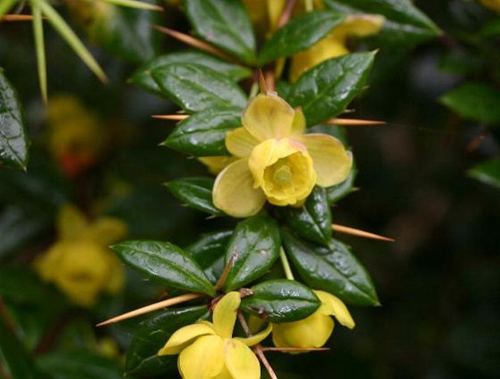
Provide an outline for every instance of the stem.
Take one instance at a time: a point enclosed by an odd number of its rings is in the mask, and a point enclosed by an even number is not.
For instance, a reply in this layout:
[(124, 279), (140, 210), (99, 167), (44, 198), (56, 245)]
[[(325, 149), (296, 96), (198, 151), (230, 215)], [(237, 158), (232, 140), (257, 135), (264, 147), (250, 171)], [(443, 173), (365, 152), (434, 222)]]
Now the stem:
[(305, 0), (305, 6), (306, 12), (310, 12), (314, 10), (314, 5), (313, 0)]
[(280, 249), (280, 255), (281, 263), (287, 279), (290, 280), (294, 280), (294, 276), (291, 269), (288, 259), (284, 250), (282, 246)]
[[(266, 369), (271, 379), (278, 379), (278, 378), (271, 365), (265, 356), (263, 348), (260, 344), (257, 345), (253, 347), (253, 348), (256, 354), (259, 358)], [(239, 311), (238, 313), (238, 319), (243, 329), (248, 337), (252, 337), (252, 334), (244, 317)]]
[(252, 84), (249, 95), (249, 99), (251, 99), (255, 97), (258, 93), (259, 91), (259, 86), (258, 81), (257, 81)]

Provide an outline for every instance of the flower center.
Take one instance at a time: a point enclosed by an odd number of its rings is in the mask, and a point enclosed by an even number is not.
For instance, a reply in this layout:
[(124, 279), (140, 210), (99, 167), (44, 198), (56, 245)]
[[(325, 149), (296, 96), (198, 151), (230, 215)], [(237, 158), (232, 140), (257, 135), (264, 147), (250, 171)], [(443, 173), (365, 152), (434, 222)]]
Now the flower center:
[(281, 185), (285, 185), (291, 182), (292, 180), (292, 171), (289, 165), (287, 164), (283, 164), (275, 170), (273, 176), (273, 180), (277, 183)]

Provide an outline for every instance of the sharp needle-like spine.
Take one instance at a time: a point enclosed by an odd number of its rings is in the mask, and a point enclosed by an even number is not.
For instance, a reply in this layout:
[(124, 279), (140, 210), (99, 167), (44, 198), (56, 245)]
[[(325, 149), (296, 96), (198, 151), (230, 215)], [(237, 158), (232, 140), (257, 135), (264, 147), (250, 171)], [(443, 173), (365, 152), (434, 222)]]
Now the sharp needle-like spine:
[(373, 233), (354, 228), (342, 225), (336, 224), (332, 224), (332, 229), (337, 232), (356, 236), (361, 237), (379, 240), (390, 242), (394, 242), (396, 240), (395, 239), (388, 237), (383, 236)]

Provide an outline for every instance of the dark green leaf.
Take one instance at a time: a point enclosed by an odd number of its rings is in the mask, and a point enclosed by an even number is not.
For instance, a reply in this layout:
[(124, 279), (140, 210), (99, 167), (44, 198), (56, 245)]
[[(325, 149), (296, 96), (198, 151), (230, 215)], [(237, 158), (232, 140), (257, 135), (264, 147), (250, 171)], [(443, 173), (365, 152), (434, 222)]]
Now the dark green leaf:
[(240, 222), (237, 226), (229, 244), (226, 254), (225, 264), (231, 261), (234, 263), (225, 282), (225, 289), (228, 291), (237, 289), (265, 274), (271, 267), (279, 255), (280, 243), (280, 238), (278, 226), (274, 220), (266, 216), (255, 216)]
[(253, 63), (255, 60), (255, 39), (250, 21), (243, 5), (240, 0), (184, 0), (184, 4), (187, 15), (197, 35), (223, 50), (240, 58), (247, 63)]
[(38, 359), (38, 363), (41, 369), (55, 379), (95, 379), (99, 378), (112, 379), (118, 379), (122, 378), (122, 371), (117, 363), (92, 351), (84, 350), (75, 350), (71, 351), (57, 351), (42, 356)]
[(163, 144), (178, 151), (196, 156), (214, 156), (229, 155), (225, 145), (225, 136), (228, 131), (241, 126), (241, 109), (237, 108), (219, 107), (215, 107), (196, 113), (180, 123), (173, 131)]
[(260, 64), (265, 64), (282, 57), (288, 57), (311, 46), (327, 35), (332, 29), (343, 21), (344, 16), (330, 11), (313, 11), (296, 17), (275, 32), (272, 36), (264, 45), (259, 54), (259, 60)]
[(167, 183), (166, 185), (173, 195), (177, 197), (181, 201), (191, 207), (213, 215), (220, 215), (223, 213), (213, 205), (212, 198), (212, 189), (214, 182), (213, 178), (203, 177), (194, 177), (190, 178), (186, 178), (173, 180)]
[(320, 187), (316, 187), (307, 199), (304, 205), (300, 207), (288, 207), (279, 209), (284, 219), (288, 224), (297, 234), (306, 239), (322, 244), (326, 244), (332, 239), (332, 222), (330, 208), (325, 189)]
[(296, 107), (301, 106), (306, 117), (308, 125), (314, 125), (337, 115), (344, 111), (347, 106), (362, 90), (373, 62), (375, 53), (355, 53), (327, 60), (309, 70), (301, 76), (294, 86), (289, 98), (292, 106)]
[(286, 251), (296, 269), (305, 283), (312, 288), (327, 291), (350, 303), (360, 305), (379, 305), (375, 289), (369, 276), (365, 269), (350, 251), (346, 245), (338, 241), (332, 239), (328, 247), (317, 245), (303, 241), (292, 235), (287, 231), (283, 231), (283, 240)]
[(436, 25), (424, 14), (418, 9), (413, 4), (410, 0), (324, 0), (325, 5), (329, 8), (339, 12), (350, 14), (362, 13), (379, 14), (385, 17), (384, 25), (380, 37), (385, 41), (394, 44), (406, 46), (424, 41), (437, 36), (440, 32)]
[(222, 231), (205, 234), (197, 241), (185, 248), (185, 250), (191, 254), (204, 271), (206, 275), (214, 285), (216, 283), (223, 271), (224, 267), (224, 261), (226, 249), (233, 231), (229, 230), (230, 231)]
[(201, 65), (190, 63), (173, 63), (168, 65), (157, 68), (152, 71), (152, 75), (159, 87), (160, 92), (188, 112), (192, 113), (215, 107), (233, 106), (242, 109), (247, 104), (247, 99), (245, 95), (235, 82), (227, 77), (213, 70)]
[(43, 374), (42, 374), (36, 366), (24, 347), (5, 322), (3, 317), (0, 317), (0, 363), (7, 371), (9, 377), (17, 379), (45, 379), (49, 377)]
[(349, 194), (354, 191), (354, 182), (357, 172), (356, 168), (353, 167), (346, 180), (336, 185), (326, 188), (326, 191), (329, 204), (331, 205), (335, 203)]
[(208, 310), (206, 306), (195, 306), (193, 307), (168, 309), (149, 318), (141, 322), (139, 327), (136, 331), (126, 355), (126, 375), (139, 378), (162, 374), (166, 372), (176, 370), (177, 366), (177, 356), (166, 356), (158, 357), (157, 352), (175, 331), (182, 327), (195, 322), (208, 316)]
[(0, 70), (0, 163), (8, 167), (26, 169), (28, 157), (28, 147), (23, 118), (21, 112), (21, 106), (14, 89), (7, 80), (1, 68)]
[(127, 241), (114, 245), (111, 247), (120, 257), (128, 265), (163, 284), (173, 288), (214, 295), (215, 291), (213, 287), (204, 274), (202, 270), (194, 260), (180, 248), (168, 242), (152, 241)]
[(152, 72), (156, 69), (166, 66), (173, 63), (180, 63), (182, 64), (195, 62), (197, 64), (208, 68), (225, 75), (234, 81), (238, 81), (251, 75), (251, 71), (244, 67), (235, 64), (229, 63), (201, 52), (188, 50), (160, 56), (154, 59), (136, 71), (130, 81), (144, 89), (157, 94), (162, 94), (158, 85), (152, 76)]
[(244, 298), (241, 305), (243, 310), (256, 314), (261, 317), (265, 318), (274, 323), (290, 322), (302, 319), (310, 315), (319, 308), (321, 303), (312, 290), (300, 283), (292, 280), (280, 279), (263, 282), (252, 287), (253, 295)]
[(492, 159), (481, 163), (477, 165), (468, 171), (469, 176), (474, 178), (484, 183), (491, 185), (495, 187), (500, 188), (500, 158)]
[(483, 83), (467, 83), (441, 97), (440, 101), (454, 111), (464, 118), (492, 124), (500, 124), (500, 91)]

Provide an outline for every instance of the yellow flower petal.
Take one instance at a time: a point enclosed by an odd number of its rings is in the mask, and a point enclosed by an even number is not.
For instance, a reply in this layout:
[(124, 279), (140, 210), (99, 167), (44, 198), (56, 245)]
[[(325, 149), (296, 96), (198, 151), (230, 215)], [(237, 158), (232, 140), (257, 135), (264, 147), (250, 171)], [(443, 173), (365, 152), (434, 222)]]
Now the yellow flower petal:
[(480, 0), (481, 4), (486, 7), (497, 12), (500, 12), (500, 0)]
[(261, 342), (262, 341), (267, 338), (267, 336), (271, 333), (272, 329), (272, 325), (270, 322), (267, 327), (265, 329), (258, 333), (253, 335), (254, 336), (243, 338), (237, 337), (235, 338), (243, 343), (248, 346), (253, 346)]
[(181, 328), (174, 332), (163, 347), (163, 348), (159, 350), (158, 355), (173, 355), (177, 354), (197, 338), (206, 335), (211, 335), (215, 334), (214, 330), (210, 326), (205, 324), (198, 323), (196, 324), (192, 324)]
[(88, 223), (85, 217), (81, 211), (75, 207), (69, 204), (65, 204), (59, 211), (57, 219), (57, 228), (61, 239), (72, 239), (79, 238), (85, 231), (88, 225)]
[(112, 252), (108, 250), (108, 255), (107, 253), (106, 259), (108, 262), (108, 266), (109, 270), (105, 290), (109, 293), (114, 295), (120, 292), (123, 288), (125, 281), (125, 274), (123, 265), (119, 258)]
[(319, 186), (326, 187), (332, 186), (341, 182), (347, 178), (352, 167), (352, 156), (350, 152), (346, 150), (342, 143), (337, 139), (331, 136), (323, 134), (309, 134), (303, 136), (301, 140), (307, 148), (309, 153), (312, 158), (317, 175), (317, 183)]
[(244, 158), (250, 155), (252, 150), (259, 142), (256, 138), (251, 135), (244, 127), (241, 127), (230, 131), (226, 133), (225, 142), (226, 147), (230, 153), (238, 157)]
[(265, 196), (261, 189), (254, 188), (254, 179), (249, 169), (247, 159), (241, 159), (229, 165), (217, 176), (213, 189), (213, 201), (215, 206), (225, 212), (225, 213), (234, 217), (247, 217), (257, 214), (262, 208), (265, 202)]
[(302, 348), (319, 347), (323, 346), (327, 341), (332, 333), (334, 328), (334, 323), (332, 318), (324, 315), (320, 312), (317, 311), (310, 316), (302, 320), (294, 322), (278, 324), (273, 324), (273, 341), (276, 347), (298, 347)]
[(213, 317), (213, 327), (217, 335), (223, 338), (231, 338), (236, 320), (237, 316), (237, 312), (241, 302), (241, 298), (239, 292), (234, 291), (228, 293), (221, 298), (214, 308)]
[(97, 220), (89, 226), (87, 233), (87, 237), (105, 246), (107, 246), (112, 243), (116, 242), (121, 239), (124, 238), (127, 232), (127, 225), (121, 220), (109, 217), (104, 217)]
[(225, 341), (224, 348), (224, 352), (225, 364), (233, 379), (260, 379), (260, 365), (258, 359), (250, 348), (240, 341), (235, 339), (229, 339)]
[(318, 311), (323, 313), (325, 315), (333, 315), (340, 323), (342, 325), (352, 330), (355, 326), (355, 323), (352, 317), (345, 304), (340, 299), (333, 295), (329, 293), (322, 291), (314, 291), (320, 300), (322, 304)]
[(198, 160), (204, 164), (208, 169), (210, 173), (216, 175), (222, 171), (226, 167), (230, 164), (236, 161), (237, 159), (236, 157), (228, 156), (209, 156), (205, 157), (199, 157)]
[(242, 117), (243, 125), (249, 132), (252, 135), (260, 141), (263, 141), (270, 138), (281, 138), (289, 136), (294, 118), (295, 112), (286, 101), (274, 94), (259, 94), (250, 102)]
[(305, 133), (304, 132), (306, 127), (306, 120), (303, 112), (300, 108), (295, 110), (295, 112), (294, 119), (292, 124), (291, 135), (294, 136), (300, 136)]
[(213, 335), (209, 335), (200, 337), (193, 343), (181, 351), (178, 360), (178, 367), (183, 379), (211, 379), (220, 374), (224, 367), (224, 342), (220, 337)]
[(333, 34), (334, 38), (341, 40), (351, 36), (354, 37), (364, 37), (378, 33), (382, 28), (385, 18), (379, 15), (361, 14), (357, 15), (349, 15), (341, 25), (334, 29)]

